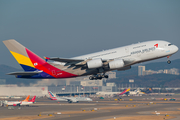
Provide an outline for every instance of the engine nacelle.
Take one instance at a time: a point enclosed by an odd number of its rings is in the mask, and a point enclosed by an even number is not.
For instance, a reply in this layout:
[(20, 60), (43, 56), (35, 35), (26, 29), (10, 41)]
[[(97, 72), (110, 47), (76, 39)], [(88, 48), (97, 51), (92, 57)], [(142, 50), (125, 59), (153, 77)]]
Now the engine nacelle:
[(98, 59), (94, 59), (90, 61), (87, 62), (87, 65), (89, 69), (98, 68), (103, 66), (103, 63), (101, 59), (100, 58)]
[(116, 60), (109, 62), (109, 68), (112, 69), (118, 69), (124, 67), (124, 61), (121, 59), (117, 60)]

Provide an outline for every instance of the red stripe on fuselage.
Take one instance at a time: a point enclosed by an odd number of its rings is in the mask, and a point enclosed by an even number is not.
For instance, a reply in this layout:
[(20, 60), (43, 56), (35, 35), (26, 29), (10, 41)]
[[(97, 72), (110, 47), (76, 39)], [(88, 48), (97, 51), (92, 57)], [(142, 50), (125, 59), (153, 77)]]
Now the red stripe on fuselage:
[[(64, 78), (75, 77), (78, 75), (73, 74), (63, 71), (62, 71), (59, 69), (51, 65), (41, 58), (26, 48), (26, 51), (31, 61), (35, 67), (35, 68), (44, 72), (56, 78)], [(57, 73), (58, 70), (58, 75)]]

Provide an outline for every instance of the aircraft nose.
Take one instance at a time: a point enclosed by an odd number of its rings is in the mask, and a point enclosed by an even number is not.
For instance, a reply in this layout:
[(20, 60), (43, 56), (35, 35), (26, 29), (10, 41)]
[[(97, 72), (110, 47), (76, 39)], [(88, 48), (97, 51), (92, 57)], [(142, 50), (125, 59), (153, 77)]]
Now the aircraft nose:
[(178, 47), (174, 45), (174, 51), (177, 52), (178, 52), (179, 48)]

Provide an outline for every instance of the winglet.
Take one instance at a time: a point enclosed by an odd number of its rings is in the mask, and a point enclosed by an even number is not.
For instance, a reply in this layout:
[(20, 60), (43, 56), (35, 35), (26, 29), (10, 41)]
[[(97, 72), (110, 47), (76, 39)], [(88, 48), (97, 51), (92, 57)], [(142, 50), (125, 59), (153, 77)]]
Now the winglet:
[(51, 58), (48, 57), (44, 57), (47, 63), (47, 61)]

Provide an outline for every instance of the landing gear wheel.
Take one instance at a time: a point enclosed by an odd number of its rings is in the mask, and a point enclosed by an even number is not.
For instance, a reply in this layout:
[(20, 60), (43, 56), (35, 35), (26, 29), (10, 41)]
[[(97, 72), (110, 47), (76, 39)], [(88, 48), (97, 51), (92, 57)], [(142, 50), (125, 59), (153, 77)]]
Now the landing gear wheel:
[(169, 60), (166, 62), (169, 64), (171, 64), (171, 61)]
[(90, 76), (89, 79), (92, 80), (94, 79), (93, 76)]
[(97, 79), (102, 79), (102, 77), (99, 73), (97, 76)]
[(101, 80), (103, 78), (108, 78), (108, 75), (104, 75), (103, 73), (103, 75), (99, 74), (95, 75), (93, 75), (88, 78), (91, 80), (97, 80), (97, 79)]
[(104, 75), (105, 78), (108, 78), (108, 75)]

